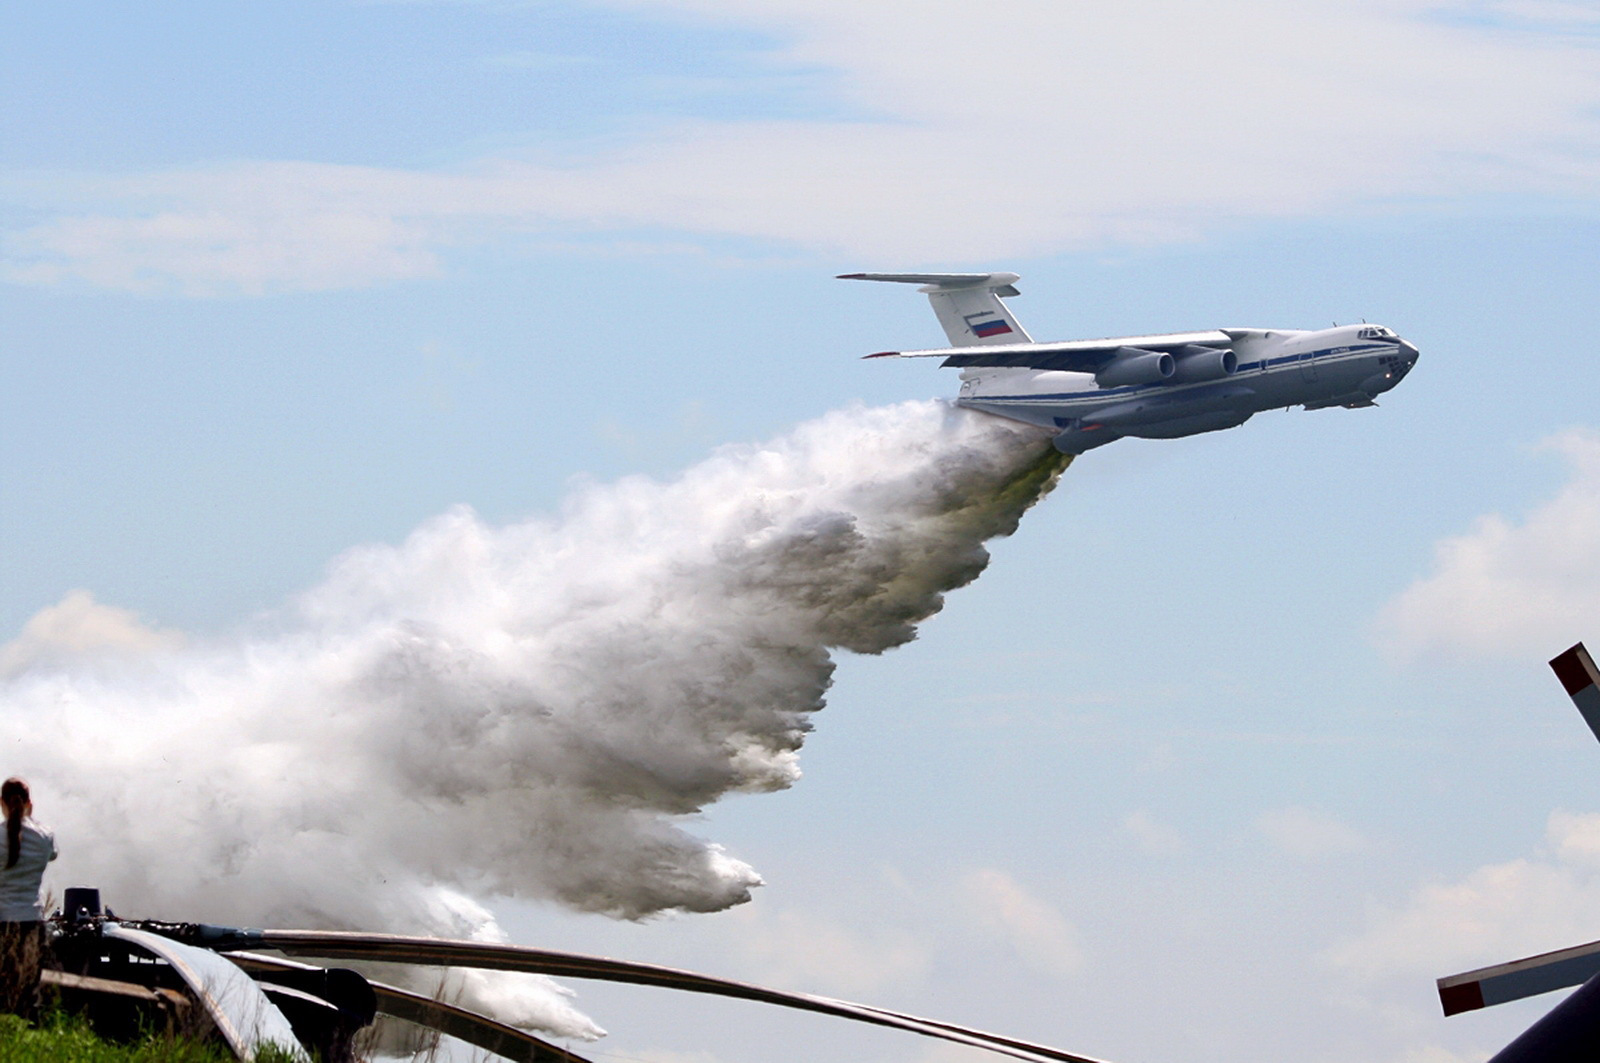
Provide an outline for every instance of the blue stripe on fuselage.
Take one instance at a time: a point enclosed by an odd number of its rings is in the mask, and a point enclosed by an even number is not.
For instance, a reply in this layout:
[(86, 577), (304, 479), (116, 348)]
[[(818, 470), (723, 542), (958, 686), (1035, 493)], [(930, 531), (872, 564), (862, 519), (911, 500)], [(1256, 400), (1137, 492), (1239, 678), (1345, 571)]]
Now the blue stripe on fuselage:
[(1092, 399), (1098, 401), (1117, 396), (1127, 396), (1154, 391), (1173, 393), (1192, 388), (1238, 380), (1248, 371), (1256, 371), (1294, 364), (1309, 365), (1331, 357), (1343, 358), (1348, 355), (1388, 349), (1398, 350), (1398, 343), (1370, 343), (1334, 347), (1308, 352), (1303, 352), (1239, 365), (1234, 374), (1214, 380), (1175, 385), (1164, 383), (1137, 384), (1119, 387), (1044, 394), (1002, 395), (978, 395), (968, 397), (966, 401), (1031, 403), (1056, 402)]

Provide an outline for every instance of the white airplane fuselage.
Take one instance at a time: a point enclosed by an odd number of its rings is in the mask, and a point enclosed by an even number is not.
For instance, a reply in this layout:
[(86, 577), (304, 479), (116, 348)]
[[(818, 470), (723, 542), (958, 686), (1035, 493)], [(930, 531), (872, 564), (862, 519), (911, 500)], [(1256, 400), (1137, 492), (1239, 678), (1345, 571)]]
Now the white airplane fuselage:
[[(1101, 387), (1091, 373), (999, 367), (965, 368), (957, 404), (1061, 431), (1057, 448), (1076, 453), (1121, 437), (1172, 438), (1237, 426), (1257, 412), (1301, 405), (1310, 408), (1371, 406), (1377, 396), (1395, 387), (1416, 363), (1418, 350), (1386, 328), (1364, 324), (1317, 330), (1235, 330), (1231, 348), (1237, 360), (1234, 372), (1220, 378), (1190, 383), (1163, 382)], [(1130, 337), (1116, 342), (1136, 348), (1156, 337)]]

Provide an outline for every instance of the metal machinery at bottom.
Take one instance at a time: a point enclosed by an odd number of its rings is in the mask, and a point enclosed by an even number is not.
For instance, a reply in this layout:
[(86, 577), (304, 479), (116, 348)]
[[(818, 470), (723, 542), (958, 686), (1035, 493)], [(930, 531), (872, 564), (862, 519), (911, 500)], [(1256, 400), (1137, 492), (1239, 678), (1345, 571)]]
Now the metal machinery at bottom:
[[(1600, 1057), (1600, 941), (1437, 979), (1442, 1008), (1447, 1016), (1574, 986), (1581, 987), (1494, 1056), (1488, 1063), (1591, 1063)], [(1581, 641), (1548, 663), (1596, 737), (1600, 740), (1600, 670)]]
[(671, 968), (514, 945), (331, 931), (239, 929), (202, 924), (125, 920), (102, 908), (96, 889), (68, 889), (62, 911), (50, 920), (55, 967), (44, 978), (72, 1009), (85, 1008), (97, 1027), (113, 1036), (155, 1026), (221, 1040), (239, 1060), (252, 1060), (270, 1044), (297, 1060), (354, 1063), (356, 1035), (381, 1014), (431, 1029), (503, 1058), (534, 1063), (588, 1063), (582, 1057), (524, 1031), (444, 1001), (371, 980), (351, 969), (322, 967), (262, 953), (375, 963), (491, 969), (610, 981), (716, 995), (792, 1008), (909, 1032), (982, 1049), (1031, 1063), (1099, 1063), (1087, 1056), (963, 1026), (816, 995), (787, 992)]

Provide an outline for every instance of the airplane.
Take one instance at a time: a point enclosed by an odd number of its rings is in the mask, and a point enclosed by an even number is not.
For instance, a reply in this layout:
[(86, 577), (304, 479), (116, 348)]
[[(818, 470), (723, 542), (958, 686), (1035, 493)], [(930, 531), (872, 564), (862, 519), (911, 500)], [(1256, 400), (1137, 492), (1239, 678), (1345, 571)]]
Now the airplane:
[(958, 405), (1055, 430), (1054, 445), (1063, 453), (1076, 455), (1125, 437), (1167, 439), (1235, 427), (1264, 410), (1301, 405), (1308, 409), (1374, 407), (1376, 396), (1395, 387), (1417, 362), (1418, 349), (1384, 326), (1364, 323), (1317, 330), (1241, 328), (1044, 343), (1034, 342), (1001, 300), (1018, 294), (1015, 272), (983, 273), (851, 273), (838, 278), (920, 284), (952, 346), (945, 348), (879, 352), (866, 358), (941, 357), (943, 366), (962, 368)]

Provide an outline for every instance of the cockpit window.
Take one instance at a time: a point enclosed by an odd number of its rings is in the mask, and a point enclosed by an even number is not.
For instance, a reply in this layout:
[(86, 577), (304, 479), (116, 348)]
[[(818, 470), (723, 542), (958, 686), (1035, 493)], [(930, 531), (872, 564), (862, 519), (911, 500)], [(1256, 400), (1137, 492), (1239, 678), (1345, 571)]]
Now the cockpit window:
[(1389, 339), (1395, 337), (1395, 333), (1390, 329), (1380, 326), (1368, 326), (1360, 330), (1359, 334), (1359, 338), (1368, 339)]

